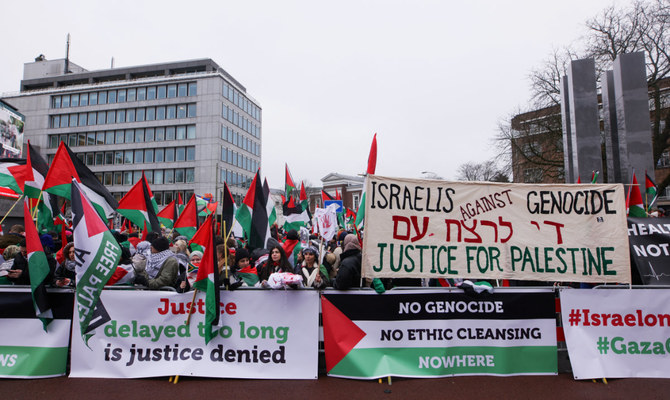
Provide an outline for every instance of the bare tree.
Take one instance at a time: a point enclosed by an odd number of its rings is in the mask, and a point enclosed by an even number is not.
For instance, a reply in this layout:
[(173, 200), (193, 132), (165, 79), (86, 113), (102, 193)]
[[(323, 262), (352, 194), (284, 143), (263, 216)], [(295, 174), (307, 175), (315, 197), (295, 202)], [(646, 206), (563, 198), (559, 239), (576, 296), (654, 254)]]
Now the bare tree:
[(479, 163), (475, 162), (468, 162), (460, 165), (457, 171), (457, 180), (474, 181), (508, 182), (509, 180), (502, 170), (498, 168), (494, 160), (490, 160)]
[(560, 90), (562, 77), (566, 75), (570, 61), (580, 58), (576, 52), (570, 47), (565, 47), (560, 49), (554, 49), (547, 59), (543, 62), (541, 66), (530, 71), (529, 78), (531, 83), (532, 103), (534, 108), (541, 108), (560, 105)]

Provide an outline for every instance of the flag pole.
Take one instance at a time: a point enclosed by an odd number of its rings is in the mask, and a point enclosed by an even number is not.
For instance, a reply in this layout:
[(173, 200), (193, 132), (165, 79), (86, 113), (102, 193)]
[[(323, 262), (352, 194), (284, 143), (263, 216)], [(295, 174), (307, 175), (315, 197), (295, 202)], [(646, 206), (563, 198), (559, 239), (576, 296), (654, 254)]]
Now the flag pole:
[(5, 215), (0, 221), (0, 226), (2, 223), (11, 212), (19, 201), (23, 199), (24, 195), (21, 195), (14, 203), (12, 206)]
[(195, 300), (196, 295), (198, 291), (197, 287), (194, 291), (191, 303), (189, 309), (187, 319), (185, 323), (185, 325), (189, 325), (190, 324), (190, 320), (194, 306)]
[(35, 219), (37, 215), (39, 202), (42, 198), (43, 194), (43, 192), (41, 189), (40, 193), (39, 197), (38, 197), (34, 212), (32, 216), (33, 221)]
[[(226, 235), (224, 242), (224, 260), (225, 264), (228, 268), (225, 269), (225, 279), (229, 284), (229, 277), (228, 272), (231, 267), (232, 266), (227, 265), (228, 263), (228, 248), (227, 244), (229, 235)], [(222, 226), (224, 233), (226, 230), (226, 225), (225, 221), (221, 221), (223, 222)], [(231, 285), (227, 285), (228, 291)]]

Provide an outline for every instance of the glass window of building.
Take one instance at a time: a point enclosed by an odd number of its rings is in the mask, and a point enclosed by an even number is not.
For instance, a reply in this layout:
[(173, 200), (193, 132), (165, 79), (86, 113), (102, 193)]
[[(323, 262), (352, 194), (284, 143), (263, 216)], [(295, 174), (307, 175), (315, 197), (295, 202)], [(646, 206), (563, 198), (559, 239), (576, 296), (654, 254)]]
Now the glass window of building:
[(88, 115), (88, 124), (91, 125), (96, 125), (97, 121), (97, 113), (95, 112), (89, 112)]
[(161, 192), (154, 192), (154, 197), (158, 205), (163, 205), (163, 193)]
[(103, 145), (105, 141), (105, 133), (101, 131), (96, 133), (96, 145)]
[(156, 149), (155, 150), (155, 161), (156, 163), (160, 163), (164, 162), (164, 149), (160, 148)]
[(164, 180), (165, 184), (173, 184), (174, 182), (174, 170), (170, 169), (166, 169), (164, 173)]
[(148, 121), (152, 121), (156, 119), (156, 108), (154, 107), (148, 107), (146, 110), (146, 120)]
[(126, 93), (127, 95), (126, 89), (120, 89), (122, 90), (118, 90), (117, 99), (119, 103), (126, 102)]
[(122, 172), (120, 171), (115, 171), (114, 174), (113, 181), (114, 179), (114, 185), (122, 185), (123, 181), (122, 180)]
[(102, 184), (103, 182), (103, 173), (101, 172), (97, 173), (94, 174), (94, 175), (97, 180)]
[(144, 142), (145, 134), (145, 130), (143, 129), (136, 129), (135, 132), (135, 142), (138, 143)]
[(93, 166), (95, 162), (95, 160), (94, 153), (86, 153), (85, 163), (89, 166)]
[(156, 87), (154, 86), (150, 86), (152, 87), (147, 87), (147, 100), (152, 100), (156, 99)]
[(184, 126), (178, 126), (176, 129), (176, 136), (177, 140), (181, 140), (186, 139), (186, 127)]
[(126, 122), (135, 122), (135, 121), (136, 115), (135, 117), (136, 110), (131, 108), (126, 110)]
[(70, 119), (69, 124), (70, 127), (76, 127), (78, 119), (77, 118), (77, 114), (70, 114), (69, 119)]
[(61, 96), (53, 96), (52, 99), (52, 108), (60, 108), (61, 106)]
[(181, 162), (185, 161), (186, 157), (186, 148), (184, 147), (177, 147), (175, 153), (176, 153), (175, 156), (177, 162)]
[(145, 141), (148, 142), (153, 142), (155, 137), (155, 132), (154, 128), (147, 128), (146, 130), (145, 137)]
[(186, 105), (180, 105), (178, 106), (177, 107), (177, 118), (186, 118), (187, 113), (187, 109)]
[(77, 146), (85, 146), (86, 144), (86, 133), (79, 133), (81, 134), (77, 134), (78, 139), (77, 142)]
[(146, 179), (149, 184), (153, 184), (153, 171), (151, 170), (147, 170), (149, 171), (144, 171)]
[(88, 104), (88, 93), (82, 93), (80, 96), (79, 102), (80, 106), (87, 106)]
[(189, 161), (194, 161), (195, 159), (195, 148), (194, 146), (190, 146), (186, 148), (186, 160)]
[(166, 86), (164, 85), (160, 85), (162, 86), (158, 86), (157, 91), (157, 98), (160, 99), (165, 99), (166, 97)]
[(68, 115), (67, 114), (60, 116), (60, 126), (61, 128), (66, 127), (68, 127), (69, 119)]
[(70, 106), (70, 96), (68, 95), (63, 95), (62, 97), (62, 101), (61, 103), (63, 108), (71, 107)]
[(196, 104), (189, 104), (188, 106), (187, 115), (189, 118), (194, 117), (196, 117)]
[(98, 96), (97, 92), (91, 92), (89, 95), (89, 104), (92, 105), (97, 105), (98, 101)]
[(102, 91), (98, 93), (98, 104), (104, 105), (102, 104), (107, 104), (107, 93), (106, 91)]
[(173, 148), (166, 148), (165, 151), (165, 162), (174, 162), (175, 160), (175, 149)]
[(133, 150), (125, 150), (124, 153), (124, 164), (132, 164), (133, 162)]
[(122, 144), (124, 141), (124, 131), (122, 130), (118, 130), (116, 131), (115, 132), (115, 144)]
[(112, 131), (106, 131), (105, 134), (105, 144), (113, 144), (115, 143), (115, 139), (114, 132)]
[[(165, 193), (164, 191), (163, 199), (166, 205), (172, 202), (173, 200), (173, 192), (171, 191), (166, 191)], [(166, 177), (165, 181), (165, 183), (168, 183)], [(166, 176), (167, 176), (167, 170), (166, 172)]]
[(117, 94), (116, 90), (109, 90), (107, 93), (107, 102), (110, 104), (116, 103), (117, 101)]
[(123, 164), (123, 162), (124, 156), (123, 158), (124, 152), (121, 150), (117, 151), (115, 151), (115, 164)]
[(87, 133), (86, 145), (89, 146), (94, 146), (96, 143), (96, 136), (95, 132), (89, 132), (91, 133)]
[(185, 181), (185, 174), (184, 169), (176, 169), (175, 172), (175, 183), (184, 183)]
[(114, 152), (110, 152), (112, 151), (108, 152), (105, 152), (105, 165), (110, 165), (114, 164)]
[(174, 106), (167, 106), (166, 113), (167, 111), (167, 119), (175, 119), (176, 117), (176, 106), (172, 105)]
[(196, 137), (196, 126), (194, 125), (191, 125), (187, 126), (187, 138), (190, 139), (195, 139)]
[(116, 117), (116, 123), (121, 123), (125, 122), (126, 117), (124, 108), (119, 110), (117, 110)]
[(123, 184), (126, 185), (132, 185), (132, 172), (128, 171), (127, 171), (122, 175), (124, 175)]
[(59, 145), (59, 139), (58, 135), (51, 135), (49, 138), (49, 148), (57, 148)]
[(152, 149), (146, 149), (145, 152), (144, 157), (145, 155), (145, 162), (148, 163), (153, 163), (154, 161), (154, 150)]
[(134, 139), (134, 130), (130, 129), (129, 130), (125, 130), (125, 143), (133, 143)]
[(167, 85), (167, 97), (169, 98), (173, 98), (177, 97), (177, 85), (175, 84), (169, 84), (171, 85)]
[(192, 183), (195, 181), (194, 176), (194, 168), (187, 168), (185, 171), (185, 182), (188, 183)]
[(187, 96), (187, 84), (185, 83), (180, 83), (178, 86), (178, 97), (183, 97)]
[(137, 183), (141, 178), (142, 171), (134, 171), (133, 174), (133, 184)]
[(127, 101), (130, 102), (135, 101), (136, 99), (136, 90), (135, 88), (131, 88), (127, 90)]
[(195, 82), (193, 82), (188, 84), (188, 95), (191, 96), (196, 96), (197, 94), (197, 83)]
[(87, 113), (82, 113), (78, 114), (79, 118), (78, 125), (81, 126), (86, 126), (87, 124)]
[(139, 150), (135, 150), (134, 161), (136, 163), (143, 163), (144, 161), (144, 150), (138, 149)]
[(164, 106), (158, 106), (160, 107), (156, 107), (156, 120), (163, 120), (165, 119), (165, 115), (166, 109)]
[(113, 183), (113, 173), (111, 172), (104, 172), (104, 185), (111, 186)]
[(145, 120), (145, 108), (140, 108), (136, 109), (136, 121), (141, 122)]
[(106, 124), (106, 112), (104, 111), (99, 111), (97, 114), (97, 122), (99, 125)]
[(165, 139), (165, 128), (163, 127), (157, 127), (155, 133), (155, 140), (158, 141), (164, 141)]
[(55, 116), (51, 116), (51, 123), (50, 127), (55, 128), (59, 128), (60, 122), (60, 116), (58, 115), (53, 115)]
[(154, 184), (163, 184), (163, 170), (155, 170), (154, 173)]
[(175, 127), (173, 126), (169, 126), (171, 127), (166, 127), (166, 140), (175, 140)]
[(137, 89), (137, 99), (138, 101), (142, 101), (146, 100), (147, 94), (147, 89), (146, 87), (142, 87)]
[(106, 112), (106, 122), (107, 124), (111, 124), (114, 123), (116, 114), (115, 110), (110, 110)]

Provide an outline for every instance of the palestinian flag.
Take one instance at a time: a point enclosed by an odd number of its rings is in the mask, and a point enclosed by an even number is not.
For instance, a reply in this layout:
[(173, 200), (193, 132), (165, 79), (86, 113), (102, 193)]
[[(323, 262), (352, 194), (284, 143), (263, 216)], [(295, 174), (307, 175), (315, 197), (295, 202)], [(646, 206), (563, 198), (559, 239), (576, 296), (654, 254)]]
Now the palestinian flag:
[(323, 207), (325, 207), (325, 202), (335, 200), (332, 196), (323, 190), (322, 189), (321, 194)]
[(288, 168), (288, 164), (285, 164), (285, 193), (287, 197), (290, 197), (292, 191), (296, 189), (296, 186)]
[(298, 255), (302, 248), (301, 243), (299, 239), (286, 239), (282, 245), (283, 248), (291, 265), (295, 267), (298, 262)]
[(126, 194), (120, 201), (118, 207), (117, 212), (127, 218), (129, 221), (138, 226), (146, 226), (151, 232), (160, 232), (160, 225), (154, 205), (151, 199), (153, 197), (143, 172), (141, 179), (126, 193)]
[(107, 283), (107, 285), (130, 285), (134, 282), (135, 276), (135, 272), (134, 268), (132, 264), (125, 264), (117, 266), (113, 274)]
[(33, 303), (36, 315), (42, 322), (45, 332), (49, 324), (53, 319), (53, 314), (48, 300), (46, 288), (47, 283), (47, 278), (50, 274), (50, 270), (46, 256), (37, 231), (31, 216), (27, 200), (24, 201), (24, 221), (26, 241), (28, 269), (30, 281)]
[(210, 342), (213, 337), (212, 327), (219, 325), (220, 305), (220, 290), (219, 273), (216, 253), (215, 236), (215, 221), (212, 215), (210, 215), (200, 229), (194, 236), (192, 242), (204, 247), (203, 257), (199, 266), (194, 286), (194, 288), (205, 293), (206, 298), (205, 303), (205, 340), (206, 344)]
[(93, 206), (101, 217), (106, 223), (118, 207), (118, 203), (115, 199), (90, 170), (62, 141), (55, 155), (44, 182), (43, 190), (56, 195), (70, 199), (71, 193), (71, 183), (73, 179), (77, 182), (81, 184), (81, 189), (91, 201)]
[(349, 208), (346, 208), (345, 219), (346, 226), (347, 225), (353, 225), (355, 224), (356, 216), (356, 212), (355, 212)]
[(237, 271), (237, 276), (248, 286), (252, 287), (256, 285), (259, 281), (259, 279), (256, 267), (252, 265), (246, 267)]
[(655, 183), (645, 170), (645, 200), (652, 199), (648, 201), (647, 210), (650, 210), (652, 206), (656, 200), (658, 196), (658, 189)]
[[(211, 197), (207, 198), (202, 196), (196, 195), (196, 203), (198, 212), (198, 216), (203, 216), (205, 217), (213, 213), (216, 213), (216, 209), (217, 203), (211, 203)], [(214, 204), (213, 211), (211, 205)]]
[(630, 188), (628, 194), (626, 203), (627, 209), (627, 215), (630, 217), (640, 217), (642, 218), (647, 217), (644, 206), (639, 186), (635, 174), (633, 174), (633, 180)]
[(24, 191), (20, 188), (25, 180), (26, 170), (26, 159), (0, 158), (0, 196), (18, 199)]
[(301, 182), (300, 196), (299, 199), (300, 205), (302, 206), (303, 210), (307, 212), (310, 222), (312, 218), (311, 212), (309, 207), (309, 203), (304, 185), (304, 182)]
[(222, 220), (225, 227), (225, 232), (223, 232), (223, 237), (227, 238), (233, 226), (236, 208), (237, 208), (227, 183), (224, 182), (223, 196), (222, 205)]
[(179, 209), (177, 204), (177, 200), (174, 200), (168, 204), (168, 205), (158, 212), (157, 217), (160, 222), (166, 227), (172, 229), (174, 226), (174, 222), (178, 219), (179, 213)]
[(260, 179), (260, 174), (258, 171), (254, 177), (241, 205), (238, 209), (236, 214), (236, 218), (242, 227), (248, 239), (248, 245), (251, 249), (260, 248), (264, 248), (269, 234), (269, 228), (267, 211), (263, 188)]
[[(368, 164), (366, 174), (369, 175), (375, 175), (377, 156), (377, 149), (376, 132), (371, 145), (371, 147), (368, 160)], [(363, 229), (365, 214), (366, 199), (365, 184), (364, 186), (359, 205), (357, 211), (355, 224), (358, 230)]]
[(267, 179), (264, 179), (263, 190), (264, 197), (266, 204), (266, 210), (268, 217), (268, 225), (269, 227), (275, 224), (277, 218), (276, 209), (274, 206), (274, 202), (271, 197), (271, 194)]
[(335, 200), (342, 200), (341, 196), (338, 190), (336, 188), (336, 193)]
[(65, 219), (59, 212), (57, 196), (42, 191), (43, 184), (49, 168), (46, 161), (32, 145), (28, 140), (27, 165), (27, 175), (29, 175), (24, 184), (24, 192), (27, 197), (37, 199), (41, 198), (41, 202), (38, 203), (38, 217), (37, 221), (38, 229), (42, 232), (56, 230), (57, 223), (53, 219), (60, 218)]
[(110, 319), (99, 300), (103, 288), (115, 272), (121, 256), (121, 248), (105, 224), (95, 210), (93, 204), (85, 194), (83, 186), (73, 179), (71, 185), (71, 202), (73, 221), (77, 284), (75, 292), (75, 308), (78, 314), (79, 330), (85, 343), (93, 335), (92, 331)]
[(599, 175), (599, 171), (592, 171), (591, 184), (593, 184), (597, 183), (597, 180)]
[(192, 194), (191, 198), (186, 205), (183, 211), (175, 222), (174, 225), (174, 229), (180, 234), (185, 236), (190, 239), (194, 236), (199, 227), (199, 224), (196, 205), (196, 196)]
[(284, 230), (288, 232), (289, 230), (294, 229), (298, 231), (310, 221), (307, 211), (303, 209), (302, 205), (296, 205), (292, 197), (290, 197), (289, 200), (282, 204), (282, 208), (283, 214), (285, 218), (284, 226)]

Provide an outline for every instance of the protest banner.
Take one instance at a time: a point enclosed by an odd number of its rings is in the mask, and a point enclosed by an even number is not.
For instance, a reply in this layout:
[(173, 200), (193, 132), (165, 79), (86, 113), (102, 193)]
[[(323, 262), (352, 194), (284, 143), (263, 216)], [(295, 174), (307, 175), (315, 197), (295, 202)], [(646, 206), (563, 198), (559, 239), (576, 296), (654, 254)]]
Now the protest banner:
[(670, 284), (670, 218), (628, 218), (628, 232), (630, 244), (630, 249), (631, 259), (637, 270), (641, 280), (644, 285), (666, 285)]
[(81, 335), (73, 335), (72, 346), (71, 377), (133, 378), (178, 375), (187, 376), (266, 379), (317, 379), (318, 351), (318, 299), (316, 291), (221, 291), (220, 321), (214, 337), (209, 343), (205, 345), (205, 296), (199, 291), (194, 301), (189, 325), (185, 324), (194, 294), (153, 291), (106, 291), (101, 296), (111, 320), (98, 328), (86, 347)]
[(366, 222), (363, 251), (363, 273), (365, 277), (453, 278), (506, 279), (552, 281), (614, 282), (631, 282), (623, 185), (539, 185), (436, 181), (368, 176), (366, 183)]
[(0, 336), (2, 340), (0, 347), (0, 377), (7, 378), (45, 378), (65, 375), (67, 359), (73, 304), (73, 293), (65, 290), (49, 290), (48, 297), (54, 318), (45, 331), (42, 322), (36, 316), (30, 288), (23, 289), (15, 288), (6, 288), (0, 289)]
[(575, 379), (642, 377), (652, 378), (659, 377), (670, 378), (670, 314), (667, 306), (670, 302), (670, 294), (667, 290), (653, 289), (607, 289), (579, 290), (562, 288), (560, 292), (563, 328), (565, 333), (567, 347)]
[(329, 376), (363, 379), (377, 378), (387, 376), (416, 377), (440, 377), (456, 375), (517, 375), (557, 373), (557, 357), (555, 303), (552, 288), (542, 289), (511, 290), (482, 295), (468, 295), (462, 292), (406, 290), (381, 294), (325, 291), (322, 297), (322, 308), (326, 367)]

